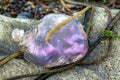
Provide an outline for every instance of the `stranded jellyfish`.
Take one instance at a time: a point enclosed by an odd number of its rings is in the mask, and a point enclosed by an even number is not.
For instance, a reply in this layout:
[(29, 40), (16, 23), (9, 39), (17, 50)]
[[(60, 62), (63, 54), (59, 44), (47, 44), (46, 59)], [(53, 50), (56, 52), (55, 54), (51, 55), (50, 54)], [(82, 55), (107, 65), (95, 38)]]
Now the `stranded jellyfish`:
[(30, 30), (30, 31), (25, 33), (23, 39), (22, 37), (22, 41), (20, 43), (25, 48), (24, 55), (25, 59), (30, 62), (41, 66), (47, 67), (51, 67), (56, 66), (69, 64), (76, 61), (81, 59), (86, 55), (88, 48), (87, 36), (83, 29), (83, 27), (78, 19), (75, 19), (70, 22), (67, 24), (66, 24), (61, 28), (55, 32), (53, 36), (51, 37), (49, 41), (45, 41), (45, 39), (47, 35), (50, 31), (51, 30), (57, 25), (65, 20), (70, 17), (70, 16), (63, 14), (49, 14), (44, 17), (39, 25), (34, 29)]

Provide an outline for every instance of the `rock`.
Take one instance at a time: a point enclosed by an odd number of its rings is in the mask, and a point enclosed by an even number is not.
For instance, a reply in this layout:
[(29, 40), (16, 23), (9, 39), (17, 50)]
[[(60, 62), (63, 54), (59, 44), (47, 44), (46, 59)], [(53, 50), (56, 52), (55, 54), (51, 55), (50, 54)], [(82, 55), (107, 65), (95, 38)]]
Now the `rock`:
[(50, 6), (48, 7), (52, 8), (56, 6), (56, 3), (55, 2), (51, 2), (47, 4)]
[(28, 12), (20, 12), (22, 13), (18, 14), (17, 18), (19, 18), (28, 19), (30, 17), (30, 13)]
[[(116, 39), (114, 39), (113, 42), (112, 51), (110, 52), (110, 56), (105, 59), (105, 60), (98, 64), (89, 66), (77, 66), (73, 68), (68, 70), (61, 73), (56, 74), (48, 79), (47, 80), (84, 80), (119, 80), (120, 78), (120, 72), (119, 74), (120, 68), (120, 40)], [(3, 33), (2, 35), (5, 37), (2, 37), (3, 39), (0, 38), (0, 49), (2, 49), (2, 51), (9, 52), (9, 53), (12, 52), (16, 51), (20, 48), (15, 48), (19, 46), (11, 40), (11, 36), (10, 36), (13, 29), (16, 28), (25, 29), (25, 31), (30, 29), (30, 27), (35, 26), (35, 24), (39, 22), (40, 21), (35, 21), (20, 19), (14, 19), (2, 16), (0, 16), (0, 32), (4, 32)], [(37, 66), (33, 64), (29, 63), (26, 61), (19, 59), (14, 59), (12, 60), (6, 64), (4, 66), (0, 67), (0, 79), (2, 80), (6, 78), (14, 76), (28, 73), (41, 71), (43, 68), (39, 66)], [(107, 16), (104, 9), (99, 7), (96, 7), (95, 10), (95, 14), (93, 18), (93, 25), (94, 27), (91, 33), (90, 34), (90, 40), (92, 44), (98, 37), (97, 37), (101, 31), (102, 30), (106, 27), (107, 23)], [(86, 62), (88, 60), (93, 60), (98, 57), (104, 55), (105, 51), (106, 51), (108, 42), (107, 41), (103, 41), (102, 43), (98, 45), (94, 51), (86, 58)], [(119, 36), (120, 34), (120, 22), (119, 20), (115, 27), (115, 31)], [(113, 16), (120, 10), (111, 10)], [(33, 78), (28, 78), (22, 80), (34, 80), (34, 76)], [(1, 59), (5, 56), (4, 55), (0, 55)], [(1, 33), (0, 35), (1, 37)]]

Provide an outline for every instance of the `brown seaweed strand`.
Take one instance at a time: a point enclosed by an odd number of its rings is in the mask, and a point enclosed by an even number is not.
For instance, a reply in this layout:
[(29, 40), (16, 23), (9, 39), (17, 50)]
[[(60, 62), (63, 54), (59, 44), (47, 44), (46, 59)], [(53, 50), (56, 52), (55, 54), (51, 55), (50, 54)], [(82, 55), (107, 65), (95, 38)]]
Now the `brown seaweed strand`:
[[(50, 73), (61, 72), (65, 70), (67, 70), (74, 67), (76, 64), (76, 62), (75, 62), (70, 65), (68, 65), (62, 68), (51, 70), (45, 70), (41, 72), (34, 73), (22, 75), (20, 75), (6, 79), (4, 80), (14, 80), (22, 78), (35, 76), (39, 76), (46, 73)], [(78, 61), (77, 60), (77, 62), (78, 62)]]
[(120, 20), (120, 10), (116, 15), (110, 22), (110, 23), (106, 28), (105, 30), (112, 30), (114, 25), (116, 24), (116, 22)]
[[(87, 25), (86, 33), (88, 36), (92, 28), (91, 23), (92, 25), (92, 20), (94, 13), (95, 7), (93, 5), (90, 12), (90, 17), (89, 18), (87, 23), (86, 21)], [(89, 23), (90, 23), (90, 24), (89, 25)]]
[(47, 35), (45, 39), (45, 41), (49, 41), (51, 37), (52, 37), (54, 33), (66, 24), (73, 20), (74, 19), (80, 16), (84, 13), (89, 9), (93, 7), (92, 6), (88, 6), (81, 11), (69, 18), (65, 20), (56, 26), (51, 30), (50, 31)]
[(63, 0), (60, 0), (60, 2), (65, 9), (71, 13), (72, 13), (72, 10), (68, 7), (70, 6), (67, 6)]
[(104, 8), (106, 13), (108, 16), (108, 25), (112, 19), (112, 15), (108, 7), (104, 6), (102, 7)]
[(12, 59), (21, 55), (23, 55), (23, 52), (19, 51), (17, 52), (16, 52), (4, 58), (0, 61), (0, 68), (2, 66), (6, 63)]
[(65, 0), (65, 2), (76, 5), (80, 5), (84, 6), (84, 3), (80, 2), (81, 1), (77, 2), (79, 1), (69, 0)]

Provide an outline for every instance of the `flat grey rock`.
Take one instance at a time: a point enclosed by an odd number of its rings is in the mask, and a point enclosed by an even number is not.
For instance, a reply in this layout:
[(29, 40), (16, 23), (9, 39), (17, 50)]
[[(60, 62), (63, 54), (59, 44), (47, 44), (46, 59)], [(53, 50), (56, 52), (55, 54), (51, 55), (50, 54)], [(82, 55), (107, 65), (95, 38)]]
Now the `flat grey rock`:
[[(46, 80), (119, 80), (120, 78), (120, 40), (118, 39), (114, 39), (113, 42), (112, 51), (111, 51), (109, 56), (103, 61), (97, 64), (88, 66), (76, 66), (73, 68), (68, 70), (61, 73), (56, 74)], [(6, 53), (8, 52), (9, 53), (19, 50), (17, 43), (12, 42), (11, 35), (12, 30), (17, 27), (23, 29), (25, 29), (25, 31), (29, 29), (33, 26), (35, 26), (34, 22), (35, 23), (37, 24), (39, 21), (26, 20), (20, 19), (22, 20), (9, 18), (2, 16), (0, 16), (0, 45), (0, 50), (3, 50), (4, 53), (1, 52), (0, 59), (1, 59), (7, 55)], [(0, 80), (3, 80), (10, 77), (23, 74), (41, 71), (43, 70), (43, 68), (39, 66), (29, 63), (22, 59), (14, 59), (12, 60), (0, 68)], [(108, 18), (104, 8), (96, 7), (95, 10), (95, 14), (93, 18), (93, 29), (91, 33), (90, 34), (90, 41), (91, 43), (95, 41), (100, 32), (106, 27), (108, 22)], [(102, 43), (98, 45), (90, 55), (86, 58), (86, 62), (88, 60), (93, 60), (98, 57), (104, 55), (106, 51), (108, 43), (108, 41), (102, 41)], [(119, 20), (115, 27), (114, 31), (119, 35), (120, 35), (120, 22)], [(111, 10), (112, 16), (116, 16), (114, 15), (120, 10)], [(19, 79), (22, 80), (34, 80), (34, 76), (33, 78)], [(2, 18), (4, 19), (1, 20), (1, 17)], [(6, 30), (10, 29), (9, 30), (9, 31)], [(9, 35), (4, 35), (7, 34)], [(6, 25), (5, 23), (6, 21)], [(6, 37), (3, 37), (4, 36)]]

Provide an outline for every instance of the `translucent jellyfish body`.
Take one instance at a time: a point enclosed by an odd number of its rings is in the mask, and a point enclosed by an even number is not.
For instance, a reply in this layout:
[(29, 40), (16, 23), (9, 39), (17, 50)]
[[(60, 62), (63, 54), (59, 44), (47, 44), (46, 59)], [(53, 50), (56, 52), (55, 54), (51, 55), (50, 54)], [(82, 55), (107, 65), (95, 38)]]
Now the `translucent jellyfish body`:
[(46, 16), (42, 19), (42, 21), (38, 26), (38, 27), (33, 30), (32, 30), (28, 33), (26, 33), (22, 40), (24, 44), (23, 46), (25, 47), (25, 51), (24, 55), (25, 59), (32, 63), (42, 66), (47, 67), (52, 67), (62, 65), (69, 64), (76, 61), (81, 59), (86, 55), (88, 48), (87, 36), (84, 31), (83, 28), (83, 27), (79, 21), (80, 20), (75, 19), (70, 22), (69, 23), (65, 25), (57, 31), (55, 33), (48, 42), (46, 42), (44, 41), (46, 37), (50, 30), (54, 28), (57, 25), (63, 21), (70, 17), (70, 16), (63, 14), (50, 14)]

